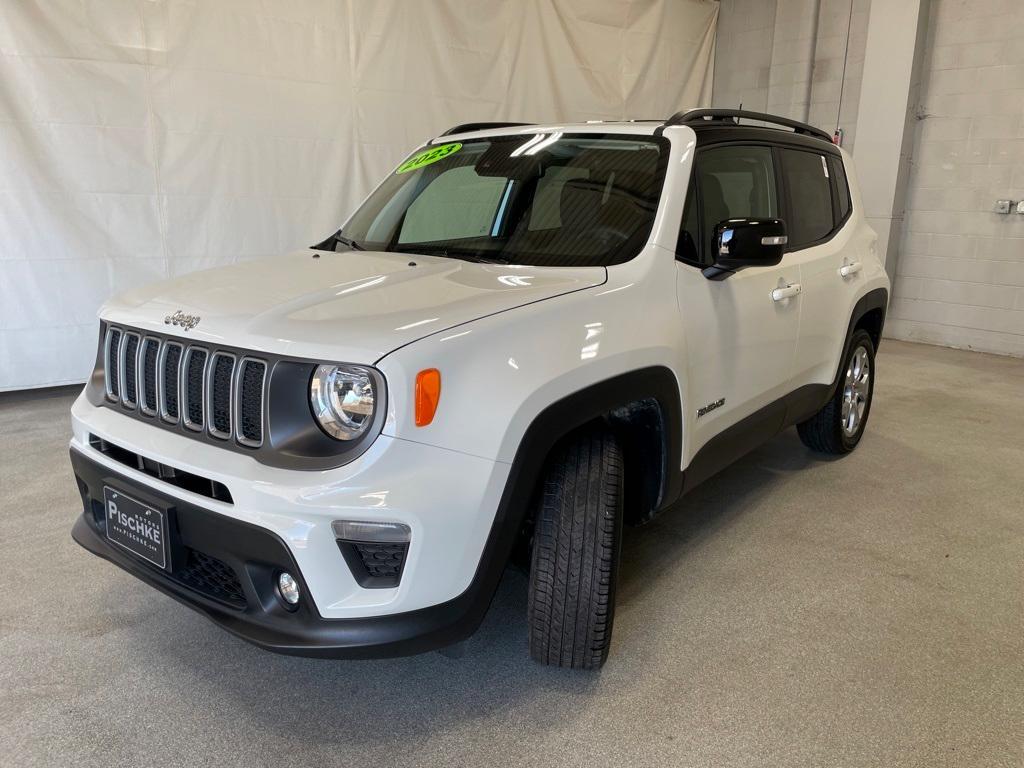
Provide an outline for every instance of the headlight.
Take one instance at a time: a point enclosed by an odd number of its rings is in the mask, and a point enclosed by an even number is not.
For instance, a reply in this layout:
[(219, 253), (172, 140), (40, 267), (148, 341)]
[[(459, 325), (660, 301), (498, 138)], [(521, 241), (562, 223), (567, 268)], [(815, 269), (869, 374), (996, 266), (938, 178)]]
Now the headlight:
[(375, 402), (374, 382), (368, 370), (354, 366), (320, 365), (316, 370), (311, 381), (310, 400), (313, 413), (322, 429), (330, 436), (338, 440), (353, 440), (365, 432), (373, 421)]

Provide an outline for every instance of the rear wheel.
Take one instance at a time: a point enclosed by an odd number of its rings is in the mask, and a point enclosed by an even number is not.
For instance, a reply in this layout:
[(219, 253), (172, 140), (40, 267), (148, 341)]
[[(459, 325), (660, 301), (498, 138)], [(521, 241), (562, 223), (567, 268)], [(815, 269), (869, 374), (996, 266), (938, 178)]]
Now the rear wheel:
[(608, 430), (593, 427), (555, 451), (546, 471), (533, 539), (529, 589), (528, 616), (531, 657), (544, 664), (581, 669), (600, 669), (607, 657), (612, 630), (623, 511), (623, 464), (620, 448)]
[(863, 330), (856, 330), (852, 338), (840, 375), (839, 385), (831, 400), (816, 414), (806, 421), (798, 425), (798, 432), (804, 444), (816, 451), (834, 454), (844, 454), (853, 450), (861, 439), (870, 411), (873, 392), (875, 353), (874, 345), (868, 333)]

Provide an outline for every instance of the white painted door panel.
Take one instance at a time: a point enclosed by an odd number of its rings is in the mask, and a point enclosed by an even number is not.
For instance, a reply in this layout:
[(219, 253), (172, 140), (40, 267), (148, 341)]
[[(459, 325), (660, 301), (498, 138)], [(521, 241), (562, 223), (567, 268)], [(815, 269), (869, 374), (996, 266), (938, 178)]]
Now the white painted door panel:
[[(854, 226), (848, 225), (827, 243), (789, 254), (785, 257), (799, 265), (802, 289), (800, 338), (794, 368), (795, 386), (816, 383), (829, 383), (833, 379), (849, 321), (848, 307), (852, 307), (855, 295), (864, 278), (862, 266), (867, 255), (860, 253), (863, 245), (850, 235)], [(841, 274), (843, 265), (862, 265), (845, 277)]]
[[(772, 294), (778, 289), (800, 284), (799, 265), (790, 263), (788, 257), (778, 266), (743, 269), (721, 281), (707, 280), (698, 268), (677, 263), (677, 290), (688, 353), (688, 391), (684, 393), (685, 419), (692, 427), (687, 453), (690, 457), (711, 438), (755, 411), (789, 392), (799, 330), (801, 294), (774, 300)], [(714, 406), (698, 417), (699, 409)]]

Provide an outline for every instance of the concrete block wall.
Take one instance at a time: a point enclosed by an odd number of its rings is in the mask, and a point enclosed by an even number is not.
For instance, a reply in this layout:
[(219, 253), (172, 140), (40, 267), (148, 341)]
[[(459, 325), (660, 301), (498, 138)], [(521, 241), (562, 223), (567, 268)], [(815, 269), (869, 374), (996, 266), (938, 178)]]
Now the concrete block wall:
[[(894, 247), (894, 285), (886, 336), (1024, 357), (1024, 214), (1000, 215), (992, 212), (996, 199), (1024, 200), (1024, 8), (1022, 0), (930, 0), (922, 72), (911, 86), (911, 98), (920, 102), (913, 140), (908, 143), (910, 168), (906, 189), (896, 195), (904, 205), (893, 213), (903, 219), (902, 233)], [(803, 119), (832, 132), (838, 111), (847, 150), (854, 149), (870, 4), (869, 0), (721, 0), (713, 95), (714, 106), (743, 106)], [(849, 53), (841, 106), (839, 98), (847, 24), (850, 29)]]
[(744, 108), (756, 111), (767, 111), (769, 81), (771, 73), (776, 0), (721, 0), (717, 29), (712, 106), (737, 108), (742, 104)]
[(996, 199), (1024, 200), (1024, 44), (1024, 4), (1016, 0), (931, 0), (920, 107), (906, 201), (906, 216), (886, 334), (910, 340), (1024, 356), (1024, 215), (993, 213)]
[[(814, 56), (810, 107), (807, 122), (825, 128), (831, 133), (838, 122), (844, 131), (843, 147), (852, 152), (855, 144), (861, 81), (862, 76), (870, 0), (821, 0)], [(847, 30), (849, 26), (848, 56), (844, 73), (844, 57), (847, 53)]]
[[(844, 131), (844, 148), (853, 149), (868, 12), (870, 0), (721, 0), (718, 27), (713, 95), (713, 107), (737, 107), (774, 113), (809, 122), (832, 133), (838, 121)], [(849, 27), (850, 39), (845, 78), (842, 71)]]

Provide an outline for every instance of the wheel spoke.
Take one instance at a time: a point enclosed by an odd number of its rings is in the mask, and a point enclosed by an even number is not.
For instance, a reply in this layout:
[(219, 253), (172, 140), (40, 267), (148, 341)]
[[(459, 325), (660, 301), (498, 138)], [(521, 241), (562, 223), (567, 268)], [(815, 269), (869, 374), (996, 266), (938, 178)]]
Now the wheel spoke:
[(853, 437), (862, 423), (870, 390), (870, 371), (871, 363), (866, 349), (861, 345), (851, 355), (846, 373), (841, 412), (841, 422), (845, 434), (849, 437)]

